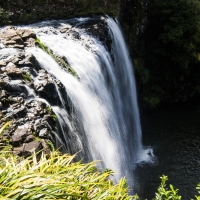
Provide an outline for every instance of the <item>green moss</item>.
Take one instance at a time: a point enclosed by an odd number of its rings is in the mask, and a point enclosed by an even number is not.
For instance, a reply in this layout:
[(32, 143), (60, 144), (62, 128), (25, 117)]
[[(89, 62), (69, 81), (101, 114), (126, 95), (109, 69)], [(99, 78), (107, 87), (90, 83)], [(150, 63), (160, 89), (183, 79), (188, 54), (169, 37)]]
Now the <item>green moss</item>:
[(37, 136), (38, 134), (35, 130), (33, 133), (34, 136)]
[(56, 151), (55, 150), (53, 143), (50, 141), (48, 141), (47, 144), (48, 145), (50, 150), (52, 151)]
[(56, 121), (57, 120), (57, 116), (54, 114), (52, 114), (53, 119)]
[(60, 66), (68, 70), (68, 72), (70, 72), (73, 76), (78, 77), (76, 71), (62, 58), (58, 56), (53, 54), (53, 51), (46, 46), (46, 45), (41, 42), (39, 38), (36, 38), (36, 45), (38, 45), (38, 47), (39, 47), (44, 51), (50, 55)]
[(28, 81), (31, 82), (32, 80), (31, 76), (29, 72), (24, 72), (26, 73), (22, 74), (23, 78)]
[(47, 46), (42, 43), (39, 38), (36, 38), (35, 42), (36, 40), (36, 45), (38, 45), (41, 49), (47, 53), (48, 53), (48, 49)]
[(39, 137), (35, 137), (36, 142), (37, 141), (41, 141), (41, 138)]
[(57, 117), (49, 105), (48, 107), (47, 105), (46, 109), (49, 115), (51, 115), (51, 116), (55, 122), (57, 119)]

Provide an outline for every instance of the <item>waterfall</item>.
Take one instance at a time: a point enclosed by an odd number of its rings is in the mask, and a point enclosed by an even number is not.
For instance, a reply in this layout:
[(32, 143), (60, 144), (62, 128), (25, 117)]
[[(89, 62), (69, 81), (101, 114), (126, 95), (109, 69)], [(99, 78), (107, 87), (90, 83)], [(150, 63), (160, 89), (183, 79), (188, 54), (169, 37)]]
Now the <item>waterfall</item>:
[[(76, 153), (82, 159), (86, 161), (97, 160), (101, 160), (98, 164), (99, 169), (111, 168), (115, 173), (114, 178), (115, 181), (124, 176), (128, 179), (128, 183), (131, 189), (134, 184), (133, 171), (137, 162), (148, 160), (148, 152), (144, 151), (141, 140), (141, 130), (140, 119), (137, 102), (137, 96), (132, 64), (122, 33), (118, 24), (112, 18), (100, 18), (107, 24), (111, 41), (111, 50), (109, 52), (105, 45), (94, 36), (82, 28), (81, 25), (87, 21), (92, 19), (86, 18), (75, 19), (72, 26), (70, 20), (48, 21), (29, 26), (36, 32), (38, 38), (56, 54), (65, 59), (76, 72), (78, 76), (77, 78), (64, 70), (57, 64), (53, 58), (39, 48), (35, 48), (27, 49), (27, 51), (35, 55), (40, 65), (51, 74), (61, 81), (65, 88), (66, 93), (72, 104), (70, 112), (64, 108), (52, 107), (57, 116), (59, 123), (62, 142), (69, 153)], [(62, 33), (61, 29), (70, 29), (78, 34), (78, 39), (75, 39), (69, 32)]]

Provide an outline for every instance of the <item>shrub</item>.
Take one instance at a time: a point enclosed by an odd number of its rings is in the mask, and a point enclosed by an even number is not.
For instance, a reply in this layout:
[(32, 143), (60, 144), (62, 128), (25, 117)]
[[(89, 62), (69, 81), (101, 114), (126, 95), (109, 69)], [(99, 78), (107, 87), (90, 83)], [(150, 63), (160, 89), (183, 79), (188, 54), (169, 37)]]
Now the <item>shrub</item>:
[(9, 13), (4, 10), (4, 9), (0, 7), (0, 25), (5, 24), (10, 22), (9, 19)]
[(120, 199), (127, 200), (134, 198), (128, 195), (128, 190), (126, 186), (126, 179), (121, 179), (118, 184), (113, 184), (108, 178), (114, 173), (110, 170), (106, 170), (105, 172), (97, 172), (94, 162), (86, 164), (82, 164), (79, 162), (72, 162), (75, 156), (61, 155), (58, 152), (54, 151), (48, 157), (43, 154), (38, 162), (35, 154), (31, 158), (27, 158), (19, 162), (15, 157), (9, 154), (9, 152), (0, 152), (0, 199), (18, 199), (22, 200), (31, 199), (67, 199), (71, 200), (82, 199), (109, 199), (116, 200)]
[(161, 178), (161, 184), (158, 188), (158, 192), (155, 195), (157, 196), (152, 200), (164, 200), (164, 199), (168, 200), (172, 199), (173, 200), (180, 200), (181, 198), (182, 197), (178, 195), (178, 189), (174, 189), (173, 185), (170, 184), (169, 187), (171, 188), (167, 188), (166, 183), (166, 182), (168, 179), (168, 177), (163, 175)]

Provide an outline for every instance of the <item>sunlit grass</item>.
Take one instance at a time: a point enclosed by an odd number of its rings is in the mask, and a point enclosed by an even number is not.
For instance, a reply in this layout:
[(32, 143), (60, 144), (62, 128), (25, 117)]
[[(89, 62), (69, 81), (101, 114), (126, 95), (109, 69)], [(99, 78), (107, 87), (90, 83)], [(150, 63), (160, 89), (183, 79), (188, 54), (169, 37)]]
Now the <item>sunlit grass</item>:
[(128, 191), (125, 179), (121, 179), (118, 184), (113, 184), (108, 178), (114, 173), (108, 169), (104, 172), (98, 172), (95, 166), (95, 162), (84, 164), (77, 162), (72, 162), (75, 156), (65, 155), (61, 155), (55, 151), (48, 156), (43, 154), (38, 162), (37, 157), (35, 154), (31, 158), (27, 158), (19, 162), (16, 158), (7, 152), (0, 152), (0, 199), (18, 199), (22, 200), (31, 199), (92, 199), (96, 200), (99, 199), (106, 199), (115, 200), (122, 199), (126, 200), (133, 198), (128, 195)]

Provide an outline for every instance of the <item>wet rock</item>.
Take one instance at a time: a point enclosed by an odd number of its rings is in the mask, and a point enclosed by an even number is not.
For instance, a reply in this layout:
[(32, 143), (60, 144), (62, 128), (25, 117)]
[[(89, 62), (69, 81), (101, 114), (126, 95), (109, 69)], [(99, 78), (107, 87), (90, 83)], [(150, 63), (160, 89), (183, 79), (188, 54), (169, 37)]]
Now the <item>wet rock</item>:
[(2, 99), (8, 97), (8, 92), (5, 90), (0, 90), (0, 99)]
[(26, 47), (35, 47), (35, 39), (31, 38), (28, 38), (26, 42), (25, 41)]
[(28, 135), (24, 141), (24, 143), (28, 143), (34, 141), (35, 139), (36, 138), (32, 135)]
[[(50, 74), (41, 68), (37, 60), (34, 55), (25, 52), (23, 49), (25, 47), (35, 46), (35, 35), (33, 31), (23, 29), (17, 29), (13, 27), (8, 27), (5, 29), (0, 29), (0, 39), (3, 43), (5, 47), (22, 48), (20, 49), (10, 50), (0, 55), (0, 110), (0, 126), (4, 125), (6, 121), (12, 121), (8, 129), (4, 131), (2, 137), (8, 138), (14, 149), (13, 153), (16, 155), (25, 156), (42, 149), (46, 153), (51, 151), (47, 142), (55, 143), (55, 138), (52, 132), (56, 131), (56, 120), (53, 119), (53, 112), (49, 107), (49, 103), (53, 105), (58, 105), (60, 100), (57, 92), (59, 87), (65, 90), (63, 85), (59, 81), (54, 79)], [(31, 76), (31, 81), (27, 81), (24, 77), (27, 73)], [(43, 98), (42, 102), (39, 98)]]
[(24, 153), (27, 154), (31, 155), (32, 153), (40, 151), (42, 148), (42, 146), (41, 141), (33, 141), (29, 143), (26, 143), (24, 146)]
[(44, 138), (48, 138), (49, 134), (50, 136), (50, 131), (46, 128), (42, 128), (44, 129), (41, 129), (39, 133), (39, 137)]
[(24, 103), (24, 99), (21, 97), (13, 97), (12, 100), (9, 100), (16, 103), (23, 104)]
[(27, 29), (17, 29), (11, 26), (8, 26), (1, 32), (0, 37), (2, 40), (4, 46), (8, 48), (15, 48), (24, 49), (25, 46), (34, 46), (35, 44), (34, 40), (35, 42), (36, 34), (34, 32), (34, 31)]
[(22, 106), (18, 109), (13, 110), (13, 117), (18, 118), (22, 118), (26, 116), (26, 107), (24, 106)]
[(14, 133), (11, 137), (11, 141), (12, 145), (16, 147), (17, 146), (21, 146), (23, 142), (26, 138), (29, 133), (28, 125), (27, 124), (23, 126), (18, 126), (18, 127)]
[(8, 27), (0, 34), (0, 38), (2, 38), (3, 42), (3, 43), (5, 46), (11, 48), (9, 47), (16, 48), (24, 48), (24, 43), (20, 36), (17, 33), (15, 28), (13, 27)]
[[(49, 123), (47, 124), (55, 124), (55, 121), (51, 115), (48, 114), (44, 116), (43, 119)], [(46, 110), (45, 109), (45, 111), (46, 111)]]
[(26, 58), (27, 61), (33, 64), (31, 65), (37, 70), (41, 69), (41, 68), (37, 60), (33, 54), (29, 54)]
[(36, 153), (42, 149), (42, 143), (39, 141), (31, 141), (33, 142), (25, 143), (24, 143), (22, 147), (18, 147), (13, 149), (13, 153), (16, 155), (23, 156), (27, 157), (25, 156), (31, 156), (34, 152)]
[(0, 60), (0, 67), (5, 66), (6, 66), (6, 62), (2, 60)]
[(73, 26), (69, 25), (68, 26), (61, 29), (60, 30), (61, 33), (65, 33), (69, 31), (72, 27)]
[[(48, 141), (44, 139), (42, 139), (41, 142), (43, 148), (43, 152), (46, 154), (50, 154), (51, 152), (50, 147), (49, 149)], [(49, 142), (50, 142), (50, 141), (49, 140)]]
[(41, 68), (38, 62), (33, 54), (27, 54), (29, 55), (24, 55), (23, 58), (18, 61), (17, 65), (21, 67), (25, 66), (28, 67), (33, 68), (37, 70), (41, 69)]
[(17, 32), (22, 38), (24, 40), (28, 38), (36, 38), (36, 35), (34, 31), (27, 29), (18, 29)]
[(34, 129), (37, 133), (38, 132), (42, 129), (44, 128), (48, 128), (49, 126), (49, 124), (45, 121), (42, 119), (37, 119), (34, 124)]
[(11, 144), (14, 146), (20, 146), (18, 145), (22, 144), (23, 139), (22, 135), (13, 135), (11, 138)]
[(10, 62), (7, 66), (2, 68), (2, 71), (6, 73), (8, 76), (13, 77), (22, 77), (22, 70), (18, 68), (17, 67), (16, 65)]
[(40, 70), (38, 75), (34, 83), (34, 87), (36, 91), (40, 94), (40, 96), (46, 99), (49, 99), (50, 101), (55, 100), (58, 96), (57, 89), (56, 89), (54, 81), (52, 77), (47, 74), (44, 70)]

